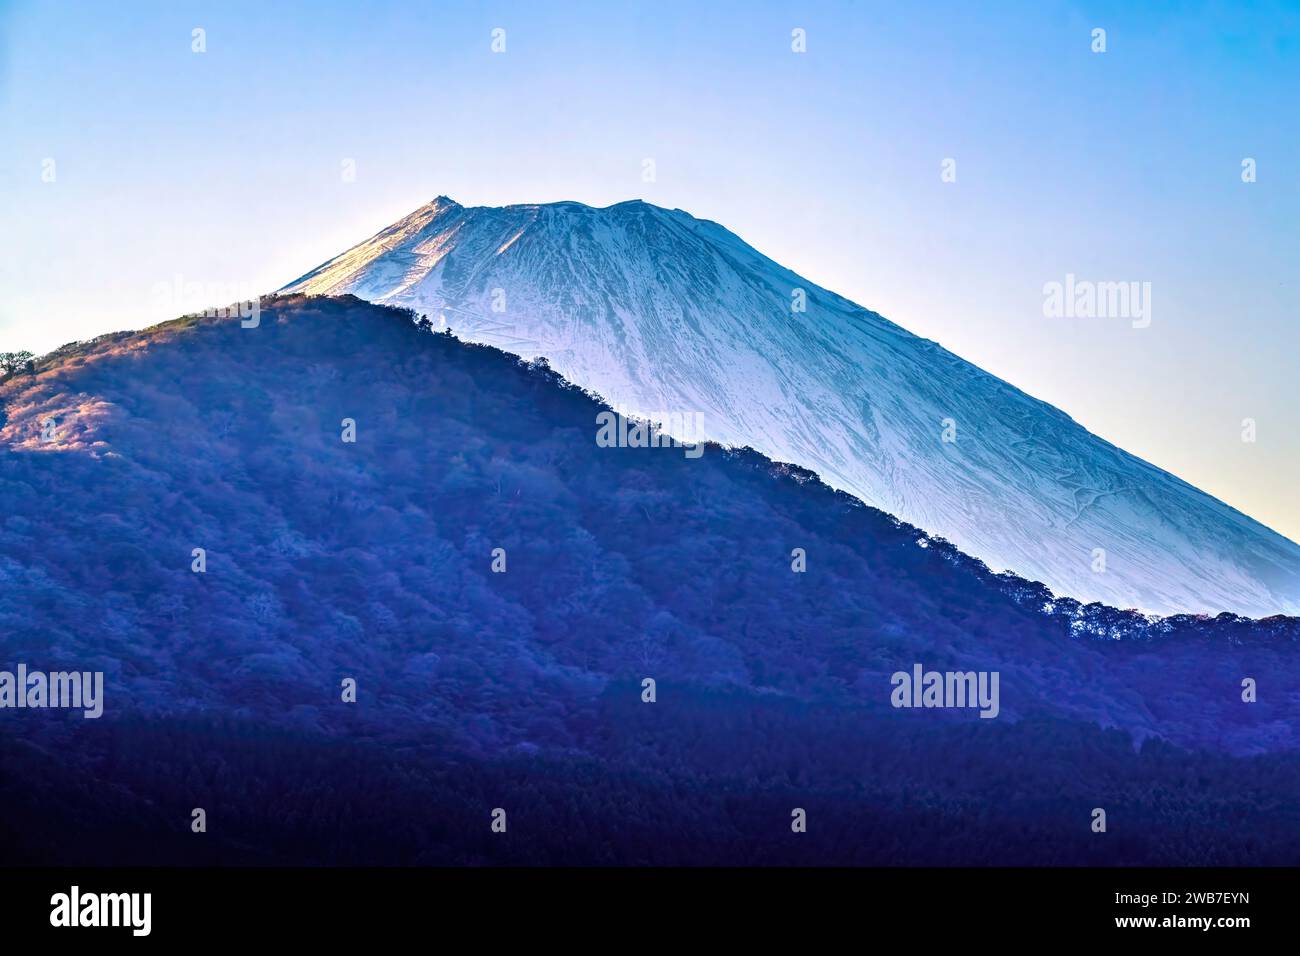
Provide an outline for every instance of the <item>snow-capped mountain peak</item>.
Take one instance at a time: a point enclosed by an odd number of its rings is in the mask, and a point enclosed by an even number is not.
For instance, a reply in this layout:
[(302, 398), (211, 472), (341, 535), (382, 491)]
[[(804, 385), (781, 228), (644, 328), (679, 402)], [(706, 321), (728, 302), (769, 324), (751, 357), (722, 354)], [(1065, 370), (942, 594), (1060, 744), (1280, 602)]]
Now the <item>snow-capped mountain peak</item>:
[(951, 542), (997, 569), (1010, 569), (1072, 597), (1161, 613), (1230, 611), (1257, 616), (1300, 612), (1300, 547), (1207, 494), (1091, 434), (1061, 412), (918, 336), (776, 264), (718, 224), (634, 199), (599, 209), (574, 202), (471, 208), (442, 196), (283, 288), (287, 293), (344, 294), (414, 309), (467, 340), (491, 344), (529, 359), (544, 356), (559, 373), (631, 413), (697, 415), (707, 438), (808, 467), (829, 483)]

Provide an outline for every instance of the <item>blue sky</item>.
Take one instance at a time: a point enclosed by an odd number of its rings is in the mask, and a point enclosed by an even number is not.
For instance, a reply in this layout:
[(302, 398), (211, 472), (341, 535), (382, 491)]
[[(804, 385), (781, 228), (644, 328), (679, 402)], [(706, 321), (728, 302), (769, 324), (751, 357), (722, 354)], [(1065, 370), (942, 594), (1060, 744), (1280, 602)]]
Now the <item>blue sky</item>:
[[(1171, 471), (1295, 539), (1300, 539), (1300, 421), (1296, 415), (1300, 297), (1300, 4), (1114, 3), (657, 3), (313, 3), (2, 3), (0, 11), (0, 348), (40, 351), (106, 331), (143, 326), (208, 302), (159, 303), (154, 287), (181, 279), (271, 291), (441, 193), (469, 205), (573, 199), (600, 206), (636, 197), (721, 222), (779, 262), (929, 338), (1067, 412), (1099, 435)], [(1042, 287), (1071, 273), (1084, 280), (1151, 282), (1151, 325), (1137, 330), (1125, 318), (1047, 318)], [(807, 53), (791, 52), (793, 28), (806, 30)], [(1106, 29), (1107, 52), (1092, 53), (1092, 29)], [(506, 29), (506, 52), (491, 52), (491, 30)], [(1241, 161), (1256, 160), (1257, 182), (1242, 183)], [(191, 52), (193, 28), (206, 30), (206, 53)], [(1242, 419), (1256, 420), (1257, 441), (1242, 442)], [(956, 182), (941, 181), (941, 162), (956, 160)], [(643, 159), (655, 159), (656, 182), (642, 182)], [(355, 182), (339, 175), (344, 160), (355, 162)]]

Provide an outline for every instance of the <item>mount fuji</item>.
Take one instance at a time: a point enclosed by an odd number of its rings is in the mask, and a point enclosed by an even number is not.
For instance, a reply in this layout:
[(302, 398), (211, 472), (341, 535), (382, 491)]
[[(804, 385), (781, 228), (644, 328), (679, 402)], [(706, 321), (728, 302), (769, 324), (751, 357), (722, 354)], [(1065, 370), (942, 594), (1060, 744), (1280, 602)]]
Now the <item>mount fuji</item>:
[(470, 208), (440, 197), (283, 288), (282, 293), (345, 295), (419, 311), (466, 341), (489, 344), (529, 359), (545, 357), (553, 369), (627, 413), (650, 417), (688, 415), (702, 424), (703, 437), (813, 469), (828, 484), (940, 537), (989, 565), (1042, 582), (1059, 595), (1160, 614), (1232, 612), (1252, 616), (1300, 613), (1300, 546), (1215, 498), (1088, 432), (1065, 414), (924, 339), (777, 264), (716, 223), (635, 200), (599, 209), (574, 202)]

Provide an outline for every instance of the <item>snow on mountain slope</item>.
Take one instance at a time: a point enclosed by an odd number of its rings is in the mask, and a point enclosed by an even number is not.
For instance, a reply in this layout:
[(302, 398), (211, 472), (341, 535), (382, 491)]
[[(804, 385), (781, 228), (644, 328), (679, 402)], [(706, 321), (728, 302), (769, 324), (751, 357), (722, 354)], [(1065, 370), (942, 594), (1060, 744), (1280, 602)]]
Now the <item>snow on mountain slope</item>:
[[(469, 341), (488, 343), (527, 358), (545, 356), (556, 371), (628, 412), (647, 415), (700, 413), (705, 437), (811, 468), (829, 483), (951, 542), (998, 570), (1009, 569), (1069, 596), (1160, 613), (1230, 611), (1254, 616), (1300, 612), (1300, 547), (1207, 494), (1094, 436), (1062, 413), (924, 339), (772, 262), (718, 224), (635, 200), (599, 209), (576, 203), (467, 208), (443, 196), (285, 287), (286, 293), (343, 294), (415, 309)], [(791, 311), (796, 288), (806, 292), (807, 312)], [(942, 441), (943, 420), (956, 422), (956, 441)], [(1105, 572), (1093, 571), (1097, 548), (1105, 550)]]

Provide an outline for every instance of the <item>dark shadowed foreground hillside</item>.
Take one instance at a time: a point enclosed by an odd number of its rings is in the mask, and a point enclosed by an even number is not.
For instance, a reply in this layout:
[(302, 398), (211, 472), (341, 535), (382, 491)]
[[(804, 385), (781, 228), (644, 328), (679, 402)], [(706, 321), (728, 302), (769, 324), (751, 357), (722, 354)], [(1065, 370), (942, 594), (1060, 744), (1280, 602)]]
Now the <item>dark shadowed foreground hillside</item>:
[[(791, 468), (743, 451), (597, 447), (597, 402), (543, 368), (415, 327), (409, 314), (346, 299), (279, 299), (247, 330), (237, 320), (187, 319), (66, 349), (0, 385), (0, 669), (104, 671), (104, 717), (52, 710), (0, 710), (0, 853), (11, 862), (644, 863), (1294, 863), (1300, 860), (1300, 627), (1293, 618), (1155, 620), (1067, 600), (984, 566)], [(1000, 714), (890, 707), (890, 674), (924, 668), (1000, 673)], [(807, 810), (807, 833), (791, 832), (791, 809)], [(190, 832), (194, 807), (207, 811), (207, 833)], [(1106, 809), (1107, 833), (1091, 832), (1093, 808)], [(1245, 677), (1258, 681), (1258, 702), (1241, 701)], [(507, 811), (507, 833), (491, 832), (493, 809)], [(206, 573), (191, 571), (194, 548), (206, 549)], [(645, 677), (657, 681), (657, 701), (641, 701)], [(355, 420), (356, 443), (341, 441), (343, 419)], [(806, 552), (807, 572), (791, 571), (794, 548)], [(356, 703), (341, 700), (346, 678), (356, 679)], [(496, 548), (505, 549), (506, 573), (492, 572)]]

